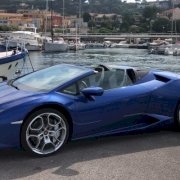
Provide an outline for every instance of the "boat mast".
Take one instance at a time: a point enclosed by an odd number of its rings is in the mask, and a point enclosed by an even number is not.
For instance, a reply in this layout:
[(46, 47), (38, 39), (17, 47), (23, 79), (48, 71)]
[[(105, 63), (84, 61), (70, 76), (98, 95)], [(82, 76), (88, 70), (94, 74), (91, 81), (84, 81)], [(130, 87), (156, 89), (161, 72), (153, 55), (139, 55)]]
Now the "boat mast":
[(77, 22), (76, 25), (76, 33), (75, 46), (75, 51), (79, 50), (78, 49), (77, 42), (77, 32), (78, 34), (77, 29)]
[(171, 28), (171, 33), (173, 37), (173, 33), (174, 27), (173, 28), (174, 25), (174, 4), (173, 0), (172, 1), (172, 15)]
[(47, 23), (48, 17), (47, 19), (49, 7), (48, 6), (48, 0), (46, 0), (46, 13), (45, 26), (45, 38), (46, 40), (47, 28)]
[(172, 30), (171, 29), (172, 33), (172, 37), (174, 32), (176, 36), (176, 42), (177, 40), (177, 31), (176, 27), (177, 29), (176, 24), (176, 19), (174, 23), (174, 0), (172, 0), (172, 23), (171, 21), (172, 25), (171, 23), (172, 28), (171, 26)]
[(82, 0), (79, 0), (79, 18), (81, 18), (82, 14)]
[(52, 44), (54, 40), (53, 26), (53, 0), (51, 0), (51, 34)]
[(64, 20), (65, 19), (64, 12), (65, 5), (64, 0), (63, 1), (63, 36), (64, 38), (64, 33), (65, 29)]

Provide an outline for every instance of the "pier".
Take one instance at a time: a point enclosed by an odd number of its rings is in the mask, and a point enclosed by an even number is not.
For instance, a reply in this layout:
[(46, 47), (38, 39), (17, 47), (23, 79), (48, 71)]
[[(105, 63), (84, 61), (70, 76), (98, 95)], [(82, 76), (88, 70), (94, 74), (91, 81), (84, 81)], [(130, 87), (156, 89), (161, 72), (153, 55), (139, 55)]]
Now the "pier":
[[(83, 33), (76, 34), (68, 33), (64, 34), (60, 33), (55, 33), (53, 34), (57, 37), (63, 37), (68, 40), (69, 39), (76, 38), (81, 38), (82, 41), (94, 41), (115, 40), (122, 40), (123, 38), (126, 39), (136, 39), (138, 38), (143, 39), (147, 39), (152, 40), (160, 38), (161, 39), (167, 39), (171, 38), (176, 39), (180, 39), (180, 33), (176, 34), (178, 33), (114, 33), (110, 34), (104, 33), (93, 33), (81, 34)], [(12, 32), (0, 32), (0, 36), (7, 36)], [(42, 32), (39, 33), (43, 36), (45, 36), (45, 34)], [(50, 36), (50, 33), (46, 33), (46, 37), (47, 36)]]
[(176, 39), (180, 38), (180, 34), (172, 33), (130, 33), (108, 34), (101, 34), (89, 33), (87, 34), (63, 34), (55, 34), (58, 36), (64, 36), (65, 39), (73, 38), (77, 37), (81, 38), (82, 42), (84, 39), (85, 41), (96, 40), (101, 41), (105, 39), (108, 40), (120, 40), (124, 38), (125, 39), (138, 39), (136, 38), (145, 39), (149, 39), (151, 40), (160, 38), (161, 39), (167, 39), (171, 38)]

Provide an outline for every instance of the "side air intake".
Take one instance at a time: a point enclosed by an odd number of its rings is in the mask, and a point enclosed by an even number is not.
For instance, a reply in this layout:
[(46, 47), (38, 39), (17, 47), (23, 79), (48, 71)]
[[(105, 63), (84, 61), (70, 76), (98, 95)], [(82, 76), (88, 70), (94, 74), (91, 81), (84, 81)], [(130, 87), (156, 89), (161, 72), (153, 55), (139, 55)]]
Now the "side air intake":
[(156, 80), (167, 83), (169, 80), (170, 82), (170, 79), (166, 77), (164, 77), (160, 75), (155, 74), (155, 76)]

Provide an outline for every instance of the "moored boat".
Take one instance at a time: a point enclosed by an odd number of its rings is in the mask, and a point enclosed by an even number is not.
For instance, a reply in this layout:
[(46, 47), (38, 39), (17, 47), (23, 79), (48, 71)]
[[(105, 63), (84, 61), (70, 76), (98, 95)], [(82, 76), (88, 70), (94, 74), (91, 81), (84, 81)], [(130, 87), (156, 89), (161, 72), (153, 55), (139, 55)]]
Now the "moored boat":
[(68, 49), (68, 44), (64, 42), (64, 39), (62, 38), (60, 38), (57, 40), (51, 41), (53, 40), (46, 42), (45, 41), (44, 48), (44, 52), (66, 52)]
[(118, 48), (129, 48), (130, 44), (127, 43), (127, 41), (122, 41), (118, 43), (113, 47)]
[(76, 38), (76, 39), (70, 42), (69, 41), (68, 48), (70, 50), (84, 50), (86, 48), (86, 44), (81, 42), (80, 39), (81, 38)]
[(0, 52), (0, 82), (4, 80), (10, 79), (14, 76), (17, 69), (22, 65), (25, 60), (26, 59), (24, 59), (27, 53), (28, 52), (24, 50), (22, 51), (14, 50), (10, 50), (12, 51)]
[[(43, 41), (44, 39), (40, 34), (36, 32), (36, 28), (33, 27), (29, 28), (25, 30), (27, 31), (15, 31), (9, 34), (8, 39), (8, 45), (6, 40), (5, 42), (4, 40), (3, 45), (10, 47), (8, 48), (15, 48), (20, 45), (21, 46), (23, 45), (29, 51), (38, 51), (42, 50)], [(31, 30), (32, 28), (32, 32)]]

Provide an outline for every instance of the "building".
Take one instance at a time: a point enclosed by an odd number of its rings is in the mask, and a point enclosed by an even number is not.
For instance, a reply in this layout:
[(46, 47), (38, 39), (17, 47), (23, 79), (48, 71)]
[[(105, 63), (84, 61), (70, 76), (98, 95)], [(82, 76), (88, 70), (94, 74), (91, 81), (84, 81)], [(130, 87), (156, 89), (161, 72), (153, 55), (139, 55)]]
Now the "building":
[(56, 28), (62, 28), (63, 24), (63, 18), (60, 14), (54, 13), (53, 13), (51, 17), (51, 13), (48, 13), (43, 19), (43, 23), (44, 29), (46, 25), (46, 30), (49, 31), (51, 30), (51, 27)]
[(108, 23), (106, 22), (111, 23), (117, 23), (122, 24), (122, 16), (117, 14), (102, 14), (90, 13), (91, 17), (91, 21), (92, 19), (95, 23), (97, 27), (102, 27), (100, 26), (104, 23)]
[(7, 13), (7, 10), (0, 9), (0, 13)]
[(172, 1), (176, 7), (177, 4), (178, 5), (180, 5), (180, 0), (172, 0)]
[(65, 24), (64, 22), (65, 28), (66, 28), (72, 33), (77, 33), (75, 32), (80, 33), (86, 34), (87, 33), (89, 29), (88, 28), (88, 23), (84, 22), (83, 19), (84, 18), (79, 18), (76, 16), (68, 16), (66, 17), (65, 18), (65, 22), (64, 20)]
[(113, 14), (102, 14), (90, 13), (91, 17), (95, 22), (99, 24), (105, 22), (106, 21), (110, 22), (119, 21), (117, 22), (122, 23), (122, 16), (121, 15)]
[(168, 17), (170, 19), (174, 18), (172, 19), (176, 20), (180, 20), (180, 8), (173, 8), (175, 9), (170, 9), (165, 11), (164, 10), (162, 14), (161, 12), (161, 16)]
[(171, 2), (169, 0), (165, 0), (161, 1), (157, 0), (158, 1), (143, 2), (137, 4), (137, 7), (140, 9), (144, 9), (146, 7), (156, 7), (160, 9), (169, 9), (171, 6)]
[(12, 23), (12, 19), (15, 21), (19, 21), (20, 22), (22, 17), (24, 16), (21, 14), (11, 13), (7, 13), (1, 12), (0, 15), (0, 25), (18, 25), (16, 23)]
[(46, 25), (46, 30), (49, 31), (51, 30), (51, 19), (52, 21), (52, 26), (55, 28), (61, 28), (62, 26), (62, 19), (63, 19), (61, 15), (57, 13), (53, 13), (51, 18), (51, 13), (49, 12), (38, 10), (29, 10), (21, 9), (16, 12), (18, 13), (0, 13), (0, 25), (4, 24), (11, 25), (19, 26), (21, 28), (25, 27), (23, 26), (28, 26), (33, 24), (39, 31), (45, 31), (45, 27)]

